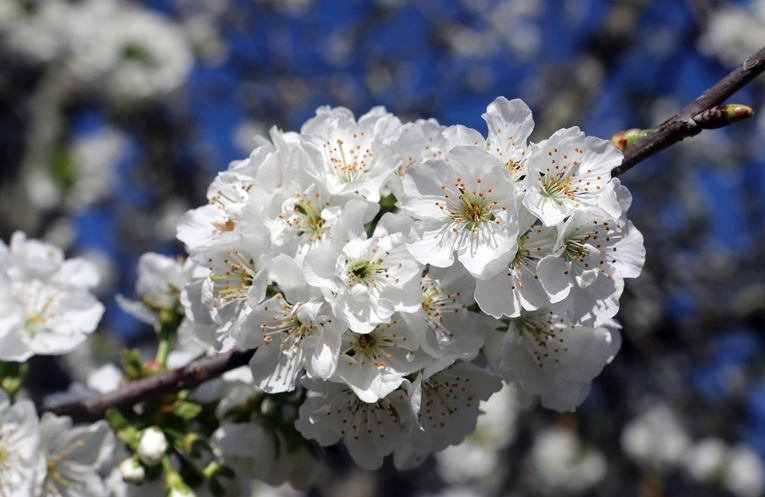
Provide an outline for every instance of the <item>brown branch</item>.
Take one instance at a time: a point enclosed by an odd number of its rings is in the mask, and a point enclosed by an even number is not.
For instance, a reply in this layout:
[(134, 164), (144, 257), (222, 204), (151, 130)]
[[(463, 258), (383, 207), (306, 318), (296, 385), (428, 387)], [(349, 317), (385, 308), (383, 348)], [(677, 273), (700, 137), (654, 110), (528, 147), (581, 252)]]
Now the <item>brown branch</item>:
[(702, 131), (703, 127), (693, 118), (703, 112), (721, 104), (732, 95), (750, 82), (765, 70), (765, 47), (749, 57), (738, 67), (675, 115), (668, 119), (647, 135), (636, 142), (625, 150), (622, 164), (612, 170), (612, 176), (617, 176), (625, 172), (649, 157), (688, 137), (694, 136)]
[(246, 351), (235, 350), (198, 360), (186, 366), (133, 382), (115, 391), (52, 407), (44, 410), (60, 416), (71, 416), (75, 422), (92, 422), (103, 417), (107, 407), (130, 407), (152, 396), (196, 387), (205, 381), (216, 377), (228, 371), (248, 364), (256, 349)]

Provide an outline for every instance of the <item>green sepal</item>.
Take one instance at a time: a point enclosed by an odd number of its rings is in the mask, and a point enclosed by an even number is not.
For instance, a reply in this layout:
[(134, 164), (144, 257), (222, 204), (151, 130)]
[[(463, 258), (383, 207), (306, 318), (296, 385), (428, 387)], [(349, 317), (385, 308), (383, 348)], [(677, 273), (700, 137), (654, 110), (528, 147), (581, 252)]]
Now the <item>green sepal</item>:
[(14, 400), (16, 394), (20, 389), (22, 385), (28, 369), (28, 363), (6, 362), (0, 362), (0, 388), (6, 392), (11, 400)]
[(114, 430), (118, 438), (127, 444), (131, 451), (136, 450), (140, 441), (143, 427), (141, 422), (128, 419), (119, 409), (113, 407), (106, 409), (105, 417)]
[(138, 349), (126, 349), (121, 351), (120, 356), (120, 361), (126, 376), (131, 381), (142, 378), (144, 374), (143, 364)]

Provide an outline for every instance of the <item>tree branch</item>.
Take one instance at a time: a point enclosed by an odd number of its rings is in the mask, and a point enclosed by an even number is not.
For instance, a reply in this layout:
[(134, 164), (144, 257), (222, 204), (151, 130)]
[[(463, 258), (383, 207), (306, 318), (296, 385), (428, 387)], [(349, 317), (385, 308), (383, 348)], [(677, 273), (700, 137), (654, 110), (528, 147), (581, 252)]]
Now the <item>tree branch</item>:
[(43, 410), (48, 411), (60, 416), (71, 416), (75, 422), (91, 422), (103, 418), (106, 409), (110, 407), (130, 407), (155, 395), (174, 392), (195, 387), (208, 380), (219, 376), (225, 372), (248, 364), (256, 349), (246, 351), (235, 350), (198, 360), (186, 366), (133, 382), (115, 391), (104, 394), (92, 396), (82, 400), (64, 404)]
[(636, 142), (625, 150), (622, 164), (612, 170), (612, 177), (622, 174), (649, 157), (688, 137), (694, 136), (700, 133), (703, 128), (693, 118), (699, 114), (721, 104), (732, 95), (750, 82), (765, 70), (765, 47), (746, 59), (742, 64), (680, 111), (657, 127), (650, 133)]

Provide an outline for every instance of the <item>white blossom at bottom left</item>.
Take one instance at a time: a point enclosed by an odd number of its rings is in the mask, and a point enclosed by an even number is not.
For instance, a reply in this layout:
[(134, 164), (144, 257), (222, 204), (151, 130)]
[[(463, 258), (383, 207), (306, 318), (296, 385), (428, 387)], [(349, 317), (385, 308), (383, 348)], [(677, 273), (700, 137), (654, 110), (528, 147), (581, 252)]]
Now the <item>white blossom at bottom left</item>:
[(33, 403), (28, 400), (21, 400), (12, 405), (4, 391), (0, 390), (0, 495), (5, 496), (24, 497), (37, 495), (45, 474), (45, 463), (39, 450), (40, 442), (37, 417)]
[(33, 403), (25, 398), (12, 404), (4, 391), (0, 389), (0, 497), (98, 497), (107, 495), (107, 489), (98, 471), (115, 447), (113, 435), (107, 423), (103, 420), (88, 426), (73, 426), (71, 418), (46, 413), (39, 419)]

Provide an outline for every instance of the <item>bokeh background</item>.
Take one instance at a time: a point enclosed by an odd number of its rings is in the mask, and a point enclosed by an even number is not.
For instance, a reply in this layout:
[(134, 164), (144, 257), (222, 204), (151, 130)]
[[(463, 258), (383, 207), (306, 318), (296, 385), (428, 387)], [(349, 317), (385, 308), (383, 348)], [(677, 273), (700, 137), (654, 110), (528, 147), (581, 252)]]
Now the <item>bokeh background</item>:
[[(7, 241), (14, 229), (51, 242), (97, 263), (104, 277), (98, 293), (109, 310), (94, 341), (99, 346), (68, 361), (37, 360), (30, 378), (43, 390), (62, 389), (83, 370), (83, 354), (98, 363), (114, 359), (118, 348), (152, 339), (152, 330), (120, 311), (113, 295), (133, 296), (137, 258), (144, 252), (183, 253), (174, 237), (176, 220), (188, 209), (203, 204), (208, 183), (231, 161), (244, 158), (271, 126), (294, 131), (322, 105), (346, 106), (359, 115), (379, 104), (406, 120), (433, 116), (443, 124), (462, 124), (486, 131), (480, 115), (497, 95), (524, 99), (535, 113), (535, 141), (562, 127), (579, 125), (586, 133), (607, 138), (623, 128), (656, 126), (765, 44), (765, 1), (707, 0), (175, 0), (0, 0), (0, 236)], [(575, 414), (556, 414), (511, 388), (494, 397), (475, 436), (408, 473), (396, 473), (388, 463), (378, 472), (358, 471), (339, 449), (328, 450), (326, 468), (307, 496), (673, 496), (677, 495), (757, 497), (765, 488), (765, 116), (765, 76), (733, 97), (759, 112), (752, 120), (686, 140), (622, 176), (635, 198), (630, 217), (645, 236), (648, 257), (642, 277), (628, 283), (622, 302), (623, 346), (617, 358), (594, 383), (591, 395)], [(262, 487), (255, 495), (297, 495), (289, 489)]]

